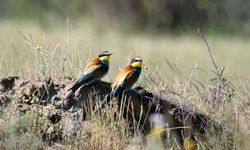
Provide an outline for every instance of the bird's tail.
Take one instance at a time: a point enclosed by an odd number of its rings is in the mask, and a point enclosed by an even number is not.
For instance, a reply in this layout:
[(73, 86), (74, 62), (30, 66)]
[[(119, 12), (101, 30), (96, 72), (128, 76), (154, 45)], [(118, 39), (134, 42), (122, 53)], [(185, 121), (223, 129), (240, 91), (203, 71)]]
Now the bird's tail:
[(66, 95), (64, 99), (68, 99), (70, 97), (76, 92), (78, 88), (82, 86), (82, 82), (77, 82), (74, 86), (67, 90), (69, 91)]
[(112, 93), (108, 93), (105, 97), (101, 102), (98, 108), (96, 109), (95, 109), (94, 113), (98, 112), (99, 111), (105, 107), (105, 105), (109, 103), (113, 96), (112, 97)]
[(70, 97), (74, 94), (74, 90), (70, 89), (72, 90), (69, 90), (69, 91), (64, 98), (64, 100), (68, 99)]

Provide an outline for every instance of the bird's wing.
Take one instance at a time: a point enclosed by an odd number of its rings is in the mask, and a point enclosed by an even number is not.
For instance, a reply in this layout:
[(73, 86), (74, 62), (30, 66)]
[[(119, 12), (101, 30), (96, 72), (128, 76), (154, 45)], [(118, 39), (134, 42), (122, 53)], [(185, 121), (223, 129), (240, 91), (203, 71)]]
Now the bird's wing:
[(84, 70), (83, 75), (86, 75), (92, 73), (96, 70), (102, 66), (102, 64), (100, 60), (98, 59), (94, 59), (94, 60), (88, 63)]
[(121, 87), (123, 86), (127, 78), (131, 76), (131, 74), (132, 76), (134, 71), (132, 67), (129, 66), (127, 67), (119, 73), (115, 80), (115, 81), (112, 85), (112, 90), (113, 92), (116, 88)]
[(82, 76), (77, 80), (73, 87), (68, 90), (75, 89), (75, 90), (78, 89), (81, 85), (85, 84), (85, 83), (90, 81), (94, 78), (100, 74), (96, 74), (96, 72), (95, 71), (99, 69), (102, 65), (99, 61), (98, 63), (98, 60), (94, 59), (96, 60), (94, 60), (87, 64), (87, 66), (86, 66)]
[(96, 79), (99, 79), (106, 71), (104, 66), (104, 70), (103, 67), (102, 69), (103, 65), (98, 58), (91, 61), (91, 62), (86, 65), (88, 66), (86, 66), (83, 74), (69, 90), (70, 91), (69, 95), (68, 93), (65, 99), (69, 97), (74, 94), (74, 93), (77, 89), (83, 85)]

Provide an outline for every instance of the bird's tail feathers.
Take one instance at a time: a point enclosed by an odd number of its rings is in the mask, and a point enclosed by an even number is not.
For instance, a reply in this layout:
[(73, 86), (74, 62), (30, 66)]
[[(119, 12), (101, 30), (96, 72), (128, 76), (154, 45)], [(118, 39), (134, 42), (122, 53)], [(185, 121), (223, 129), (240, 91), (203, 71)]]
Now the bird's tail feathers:
[(69, 91), (66, 95), (64, 99), (67, 99), (73, 95), (74, 93), (73, 89), (69, 90)]
[(68, 91), (72, 91), (75, 92), (78, 88), (82, 86), (82, 83), (80, 82), (78, 83), (77, 83), (69, 89), (68, 90)]
[(77, 83), (69, 89), (67, 90), (69, 91), (65, 97), (65, 99), (66, 99), (73, 95), (78, 89), (78, 88), (82, 86), (82, 83)]

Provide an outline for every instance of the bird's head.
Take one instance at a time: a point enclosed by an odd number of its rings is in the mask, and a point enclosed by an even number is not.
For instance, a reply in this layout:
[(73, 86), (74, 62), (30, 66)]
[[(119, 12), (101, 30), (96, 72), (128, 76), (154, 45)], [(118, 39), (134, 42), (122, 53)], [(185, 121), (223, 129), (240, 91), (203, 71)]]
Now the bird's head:
[(102, 61), (108, 62), (110, 58), (110, 56), (113, 54), (108, 51), (101, 51), (99, 55), (98, 54), (98, 58)]
[(131, 65), (132, 66), (137, 68), (141, 68), (142, 66), (142, 58), (140, 56), (136, 56), (138, 57), (133, 58), (130, 63)]

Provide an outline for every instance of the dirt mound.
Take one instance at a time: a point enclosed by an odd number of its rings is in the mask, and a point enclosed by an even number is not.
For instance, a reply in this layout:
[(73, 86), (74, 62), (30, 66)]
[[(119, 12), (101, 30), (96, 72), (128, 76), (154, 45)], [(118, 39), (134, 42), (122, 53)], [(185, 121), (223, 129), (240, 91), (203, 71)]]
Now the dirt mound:
[[(12, 108), (10, 114), (17, 116), (30, 111), (36, 112), (43, 117), (47, 118), (49, 121), (45, 126), (42, 122), (39, 127), (43, 139), (49, 140), (50, 142), (59, 141), (66, 135), (74, 134), (74, 130), (79, 126), (83, 125), (84, 121), (88, 120), (87, 115), (91, 108), (93, 110), (94, 105), (103, 99), (110, 87), (110, 83), (99, 81), (95, 83), (83, 86), (74, 96), (67, 100), (63, 100), (68, 88), (75, 82), (71, 80), (53, 80), (48, 77), (41, 77), (34, 81), (23, 79), (19, 77), (8, 77), (0, 79), (0, 106), (3, 110), (7, 106)], [(191, 108), (184, 106), (180, 107), (172, 102), (171, 100), (157, 96), (152, 93), (147, 91), (140, 87), (137, 87), (132, 90), (127, 91), (123, 96), (117, 97), (118, 107), (125, 106), (125, 110), (123, 116), (130, 122), (136, 121), (141, 124), (140, 128), (143, 133), (148, 133), (150, 130), (150, 123), (148, 116), (153, 113), (159, 113), (164, 114), (169, 127), (173, 128), (177, 127), (177, 129), (172, 131), (174, 137), (181, 146), (185, 137), (182, 136), (183, 128), (180, 127), (191, 126), (191, 131), (198, 136), (199, 135), (204, 135), (205, 131), (210, 125), (215, 126), (216, 123), (212, 121), (205, 115)]]

